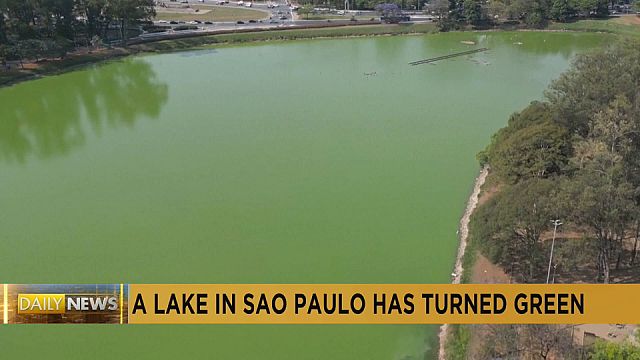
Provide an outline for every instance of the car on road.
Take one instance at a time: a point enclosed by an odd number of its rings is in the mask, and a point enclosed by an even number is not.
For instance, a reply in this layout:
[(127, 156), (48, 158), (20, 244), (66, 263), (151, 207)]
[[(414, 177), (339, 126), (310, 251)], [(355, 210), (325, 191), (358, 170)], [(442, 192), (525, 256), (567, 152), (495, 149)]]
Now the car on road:
[(277, 24), (280, 23), (276, 20), (270, 20), (269, 23), (272, 24)]
[(211, 21), (205, 21), (204, 24), (208, 25), (212, 25), (214, 23)]
[(177, 25), (178, 23), (178, 21), (170, 21), (169, 23), (173, 25)]
[(242, 24), (245, 24), (244, 21), (238, 21), (235, 23), (240, 25)]
[(165, 24), (169, 22), (166, 20), (159, 20), (158, 23)]
[(252, 19), (247, 22), (251, 23), (256, 23), (257, 21)]
[(281, 18), (280, 16), (280, 20), (287, 20), (287, 17), (286, 16), (282, 16)]

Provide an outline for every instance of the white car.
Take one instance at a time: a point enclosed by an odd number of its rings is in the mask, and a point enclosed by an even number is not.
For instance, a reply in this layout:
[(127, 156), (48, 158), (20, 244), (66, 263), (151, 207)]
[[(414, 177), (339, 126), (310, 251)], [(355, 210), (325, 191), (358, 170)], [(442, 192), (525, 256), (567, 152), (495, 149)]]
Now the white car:
[(244, 3), (244, 1), (240, 0), (241, 1), (237, 1), (237, 5), (240, 6), (242, 6)]
[(252, 3), (250, 2), (246, 3), (243, 5), (246, 7), (252, 7)]
[(158, 23), (165, 24), (169, 22), (166, 20), (159, 20)]

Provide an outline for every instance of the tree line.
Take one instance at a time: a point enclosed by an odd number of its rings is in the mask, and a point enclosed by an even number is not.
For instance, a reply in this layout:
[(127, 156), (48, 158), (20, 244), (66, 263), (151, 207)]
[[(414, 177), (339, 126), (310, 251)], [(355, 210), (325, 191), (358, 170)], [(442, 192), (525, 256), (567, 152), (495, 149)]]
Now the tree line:
[[(492, 195), (475, 210), (470, 223), (469, 244), (476, 248), (520, 283), (544, 283), (547, 277), (554, 226), (551, 220), (562, 221), (552, 260), (552, 276), (550, 282), (639, 282), (640, 273), (640, 120), (640, 41), (626, 39), (603, 50), (578, 56), (568, 71), (552, 83), (546, 92), (544, 101), (537, 101), (511, 116), (506, 126), (493, 135), (491, 142), (478, 156), (480, 163), (490, 167), (490, 176), (485, 186)], [(627, 343), (617, 344), (600, 341), (589, 347), (575, 346), (573, 339), (574, 327), (564, 325), (476, 325), (475, 330), (482, 338), (482, 343), (472, 356), (479, 359), (507, 358), (512, 359), (640, 359), (640, 348)], [(464, 342), (452, 341), (452, 353), (451, 359), (466, 358)], [(468, 332), (468, 328), (460, 327), (458, 337)]]
[(143, 22), (151, 20), (155, 15), (154, 0), (0, 0), (0, 59), (37, 59), (43, 57), (61, 57), (76, 46), (92, 46), (104, 41), (118, 39), (124, 43), (128, 37), (130, 30), (136, 28)]
[(524, 110), (511, 116), (506, 127), (496, 133), (488, 147), (478, 155), (481, 164), (490, 166), (492, 174), (502, 186), (498, 194), (477, 209), (471, 223), (471, 239), (479, 243), (482, 251), (492, 260), (500, 264), (518, 280), (524, 282), (543, 282), (548, 269), (550, 235), (553, 229), (550, 219), (561, 219), (565, 231), (574, 230), (573, 239), (557, 249), (555, 265), (568, 274), (585, 264), (595, 270), (590, 281), (609, 283), (615, 270), (631, 269), (639, 277), (637, 269), (640, 231), (640, 91), (640, 40), (627, 40), (603, 51), (578, 56), (569, 70), (551, 84), (546, 93), (546, 101), (532, 103)]
[(441, 27), (448, 29), (467, 24), (476, 25), (491, 24), (500, 19), (512, 22), (523, 22), (526, 26), (539, 28), (545, 26), (550, 20), (564, 22), (574, 18), (587, 17), (604, 17), (609, 15), (609, 5), (612, 5), (618, 1), (600, 0), (492, 0), (488, 1), (478, 0), (429, 0), (425, 8), (438, 16)]
[[(369, 10), (374, 9), (381, 3), (395, 4), (402, 10), (423, 10), (438, 17), (438, 24), (444, 29), (452, 29), (466, 25), (487, 25), (495, 23), (497, 19), (515, 22), (520, 22), (530, 27), (544, 27), (548, 21), (568, 21), (575, 18), (594, 17), (603, 17), (609, 15), (609, 7), (621, 3), (628, 3), (632, 0), (495, 0), (353, 0), (347, 0), (350, 9)], [(345, 8), (345, 0), (301, 0), (300, 4), (315, 7), (323, 7), (341, 9)], [(635, 1), (638, 6), (640, 1)]]

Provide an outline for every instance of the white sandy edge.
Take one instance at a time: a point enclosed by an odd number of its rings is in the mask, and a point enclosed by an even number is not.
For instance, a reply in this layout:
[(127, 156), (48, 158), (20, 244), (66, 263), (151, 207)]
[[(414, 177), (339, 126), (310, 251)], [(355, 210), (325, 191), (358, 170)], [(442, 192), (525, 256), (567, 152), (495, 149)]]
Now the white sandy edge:
[[(460, 240), (454, 270), (455, 276), (453, 277), (452, 284), (459, 284), (461, 280), (464, 271), (463, 264), (462, 264), (467, 245), (470, 218), (478, 203), (478, 200), (481, 188), (485, 181), (488, 174), (488, 167), (484, 167), (477, 178), (476, 178), (473, 190), (468, 200), (464, 214), (460, 221), (459, 234)], [(438, 360), (445, 360), (446, 358), (445, 348), (448, 331), (448, 324), (444, 324), (440, 326), (439, 337), (439, 351)]]

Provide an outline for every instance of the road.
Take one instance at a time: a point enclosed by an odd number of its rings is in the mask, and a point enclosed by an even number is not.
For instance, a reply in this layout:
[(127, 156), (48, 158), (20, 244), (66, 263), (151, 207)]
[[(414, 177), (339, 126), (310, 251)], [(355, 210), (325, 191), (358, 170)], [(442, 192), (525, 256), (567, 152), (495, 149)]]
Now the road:
[[(182, 22), (171, 24), (166, 21), (155, 21), (154, 24), (162, 26), (170, 26), (172, 29), (166, 32), (150, 33), (144, 33), (138, 37), (143, 40), (156, 39), (160, 39), (166, 37), (170, 37), (177, 34), (194, 34), (218, 31), (229, 31), (245, 29), (262, 29), (279, 28), (297, 26), (302, 26), (325, 25), (329, 22), (336, 25), (352, 24), (353, 22), (345, 16), (345, 19), (319, 20), (307, 20), (299, 19), (286, 0), (275, 1), (269, 1), (275, 7), (269, 7), (266, 1), (261, 3), (253, 2), (251, 8), (267, 12), (264, 19), (253, 22), (245, 21), (240, 24), (237, 22), (212, 22), (211, 24)], [(227, 4), (219, 5), (220, 0), (205, 0), (201, 1), (189, 0), (188, 5), (212, 5), (228, 7), (245, 8), (245, 5), (238, 5), (236, 1), (231, 1)], [(186, 30), (174, 31), (173, 28), (182, 25), (194, 25), (199, 28), (196, 30)], [(371, 13), (372, 17), (376, 17), (374, 12), (366, 12)], [(173, 4), (180, 4), (178, 1)]]

